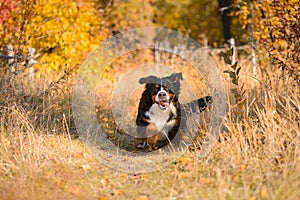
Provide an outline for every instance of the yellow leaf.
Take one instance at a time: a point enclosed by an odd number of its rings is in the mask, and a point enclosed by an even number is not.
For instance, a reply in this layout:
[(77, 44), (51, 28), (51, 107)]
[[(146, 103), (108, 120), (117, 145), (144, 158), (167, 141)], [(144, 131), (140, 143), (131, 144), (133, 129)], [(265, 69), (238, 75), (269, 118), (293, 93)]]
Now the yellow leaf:
[(114, 195), (118, 195), (122, 194), (122, 191), (117, 189), (117, 191), (116, 189), (113, 193)]
[(103, 178), (105, 179), (101, 179), (100, 182), (103, 186), (106, 186), (107, 185), (109, 181), (108, 182), (108, 178)]
[(178, 178), (183, 179), (184, 179), (192, 175), (192, 173), (190, 172), (182, 172), (178, 174)]
[(187, 158), (185, 157), (180, 157), (179, 160), (179, 162), (183, 164), (184, 165), (188, 163), (189, 162), (191, 161)]
[(267, 188), (266, 190), (265, 188), (261, 190), (260, 193), (260, 197), (263, 199), (267, 198)]
[(246, 168), (246, 165), (245, 164), (241, 164), (240, 167), (240, 168), (243, 172)]
[(75, 185), (74, 185), (70, 188), (69, 192), (70, 190), (70, 194), (71, 193), (74, 195), (79, 195), (80, 191), (79, 187), (78, 187)]
[(136, 197), (135, 200), (148, 200), (149, 198), (147, 196), (143, 195)]
[(76, 160), (77, 159), (80, 159), (84, 157), (83, 152), (77, 152), (75, 155)]
[(108, 198), (104, 195), (100, 195), (98, 198), (98, 200), (106, 200)]
[(81, 165), (81, 168), (86, 171), (90, 170), (91, 168), (92, 167), (88, 164), (83, 164), (85, 165)]
[(210, 183), (211, 181), (207, 178), (202, 178), (199, 180), (200, 184), (206, 185)]

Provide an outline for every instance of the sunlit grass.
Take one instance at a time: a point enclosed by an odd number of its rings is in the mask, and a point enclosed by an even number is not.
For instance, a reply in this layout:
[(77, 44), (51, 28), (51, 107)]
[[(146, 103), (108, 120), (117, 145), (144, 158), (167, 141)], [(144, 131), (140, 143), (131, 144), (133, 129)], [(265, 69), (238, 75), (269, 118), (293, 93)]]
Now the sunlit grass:
[[(35, 101), (23, 101), (21, 92), (17, 92), (14, 100), (6, 98), (8, 94), (7, 90), (1, 90), (0, 138), (0, 199), (132, 199), (144, 198), (153, 199), (290, 199), (300, 199), (300, 123), (300, 116), (299, 112), (300, 102), (299, 87), (289, 78), (279, 70), (268, 68), (264, 68), (254, 81), (246, 60), (241, 60), (242, 71), (240, 83), (244, 84), (243, 89), (246, 103), (241, 114), (234, 113), (234, 106), (228, 99), (229, 111), (219, 142), (205, 158), (199, 158), (199, 145), (202, 141), (196, 141), (194, 146), (178, 160), (162, 170), (146, 174), (128, 174), (107, 168), (92, 156), (85, 148), (83, 142), (73, 135), (70, 114), (69, 92), (63, 93), (57, 90), (52, 97), (37, 95), (38, 91), (33, 91), (31, 95)], [(229, 97), (231, 94), (228, 89), (232, 87), (228, 78), (224, 73), (224, 78)], [(220, 61), (220, 71), (225, 68)], [(66, 82), (64, 87), (71, 87), (70, 83)], [(2, 83), (2, 89), (7, 87)]]

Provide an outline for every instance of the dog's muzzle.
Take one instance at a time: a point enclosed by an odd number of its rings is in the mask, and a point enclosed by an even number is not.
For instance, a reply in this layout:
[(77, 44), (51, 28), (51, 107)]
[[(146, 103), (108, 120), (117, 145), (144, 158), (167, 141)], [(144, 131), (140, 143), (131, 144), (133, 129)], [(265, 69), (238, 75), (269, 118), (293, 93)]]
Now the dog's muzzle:
[(170, 98), (167, 92), (162, 88), (161, 89), (157, 94), (155, 99), (158, 103), (161, 109), (167, 109), (169, 105), (169, 100)]
[(159, 91), (157, 95), (158, 95), (158, 98), (166, 98), (168, 94), (165, 90), (161, 90), (163, 91)]

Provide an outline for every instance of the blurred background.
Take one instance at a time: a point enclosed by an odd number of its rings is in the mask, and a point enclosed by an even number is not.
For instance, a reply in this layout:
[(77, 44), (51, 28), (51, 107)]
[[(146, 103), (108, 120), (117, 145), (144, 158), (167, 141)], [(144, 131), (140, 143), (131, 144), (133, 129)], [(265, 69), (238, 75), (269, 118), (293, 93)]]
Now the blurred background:
[(0, 49), (2, 54), (7, 55), (7, 45), (11, 45), (15, 54), (26, 56), (29, 48), (35, 48), (35, 58), (39, 62), (34, 67), (34, 71), (45, 73), (52, 70), (66, 69), (79, 64), (86, 55), (102, 41), (114, 34), (126, 29), (152, 26), (170, 28), (181, 32), (198, 41), (201, 46), (212, 48), (221, 48), (233, 38), (236, 46), (241, 48), (242, 52), (250, 54), (249, 45), (259, 53), (264, 52), (264, 58), (256, 58), (257, 62), (264, 61), (273, 63), (285, 68), (295, 75), (298, 75), (299, 57), (299, 2), (295, 0), (287, 1), (278, 0), (274, 1), (262, 0), (249, 1), (235, 0), (219, 0), (212, 1), (204, 0), (200, 1), (194, 0), (90, 0), (66, 1), (51, 0), (47, 1), (41, 0), (0, 0)]
[[(300, 4), (298, 0), (86, 0), (0, 0), (0, 199), (134, 199), (138, 200), (159, 199), (299, 199), (300, 195), (300, 89)], [(114, 35), (132, 28), (144, 27), (163, 27), (173, 29), (190, 37), (197, 41), (209, 55), (219, 70), (226, 89), (228, 110), (218, 141), (206, 157), (201, 158), (203, 139), (209, 128), (206, 123), (199, 124), (199, 135), (189, 150), (163, 170), (147, 174), (127, 174), (109, 169), (92, 156), (78, 137), (72, 113), (73, 86), (83, 61), (101, 42)], [(116, 131), (109, 104), (113, 90), (120, 77), (137, 66), (156, 64), (166, 66), (171, 66), (173, 70), (180, 71), (199, 97), (210, 94), (205, 82), (192, 65), (179, 56), (166, 52), (158, 52), (151, 49), (144, 49), (122, 55), (106, 68), (99, 80), (98, 92), (95, 98), (98, 104), (95, 108), (100, 125), (109, 133), (108, 137), (117, 144)], [(138, 88), (130, 100), (136, 103), (143, 88)], [(134, 120), (136, 107), (129, 114)], [(203, 118), (208, 117), (207, 113), (203, 113)], [(126, 157), (122, 162), (126, 163)]]

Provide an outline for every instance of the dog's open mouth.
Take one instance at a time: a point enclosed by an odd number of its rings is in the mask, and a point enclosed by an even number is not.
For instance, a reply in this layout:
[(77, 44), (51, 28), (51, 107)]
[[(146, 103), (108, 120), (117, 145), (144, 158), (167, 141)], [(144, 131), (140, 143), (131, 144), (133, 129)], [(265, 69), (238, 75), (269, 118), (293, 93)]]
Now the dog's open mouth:
[(160, 100), (158, 103), (160, 108), (162, 109), (166, 109), (169, 105), (169, 101), (167, 100)]

